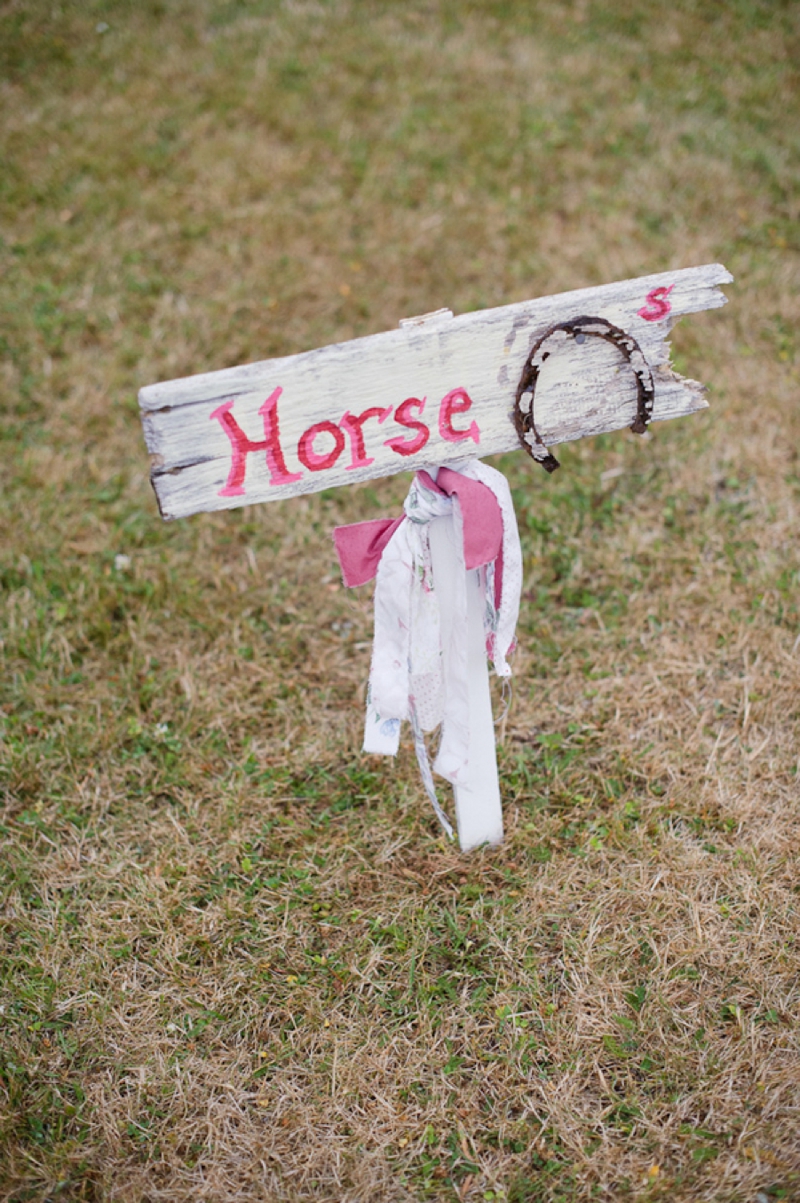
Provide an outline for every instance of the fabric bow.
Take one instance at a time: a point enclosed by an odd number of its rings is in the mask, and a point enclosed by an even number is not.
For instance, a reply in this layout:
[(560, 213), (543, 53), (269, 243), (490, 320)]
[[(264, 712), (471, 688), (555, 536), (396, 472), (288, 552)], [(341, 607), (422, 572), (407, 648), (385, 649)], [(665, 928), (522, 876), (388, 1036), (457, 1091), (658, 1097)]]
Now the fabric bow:
[[(426, 470), (415, 475), (400, 518), (368, 521), (335, 528), (333, 537), (346, 586), (357, 586), (375, 578), (374, 635), (364, 739), (364, 751), (393, 755), (398, 752), (401, 721), (411, 721), (423, 784), (443, 827), (452, 839), (453, 831), (436, 798), (423, 733), (441, 725), (441, 737), (433, 769), (454, 785), (467, 784), (469, 772), (469, 714), (467, 698), (467, 623), (466, 572), (478, 571), (485, 601), (484, 616), (487, 652), (498, 676), (511, 677), (507, 656), (513, 650), (522, 579), (522, 560), (518, 531), (508, 483), (502, 474), (475, 459), (454, 469), (439, 467), (435, 480)], [(455, 544), (460, 561), (454, 607), (443, 623), (438, 600), (429, 539), (430, 522), (444, 518), (454, 523)]]

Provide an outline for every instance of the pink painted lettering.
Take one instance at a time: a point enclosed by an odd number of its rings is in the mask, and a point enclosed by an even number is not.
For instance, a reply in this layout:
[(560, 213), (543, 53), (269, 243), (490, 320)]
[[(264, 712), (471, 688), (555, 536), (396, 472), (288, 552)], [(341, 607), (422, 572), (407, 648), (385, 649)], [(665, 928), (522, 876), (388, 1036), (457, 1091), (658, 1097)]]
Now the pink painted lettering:
[(467, 430), (456, 430), (452, 423), (453, 415), (465, 413), (472, 407), (472, 401), (465, 389), (457, 388), (447, 393), (440, 404), (439, 417), (439, 432), (442, 438), (450, 442), (459, 442), (470, 438), (478, 445), (480, 441), (480, 432), (477, 423), (473, 420)]
[(405, 456), (409, 456), (421, 450), (429, 440), (430, 432), (426, 424), (410, 416), (412, 409), (418, 409), (420, 418), (424, 410), (427, 398), (420, 399), (412, 397), (403, 401), (395, 410), (394, 419), (398, 424), (410, 430), (416, 430), (417, 434), (411, 440), (406, 436), (398, 436), (385, 440), (385, 444), (398, 454)]
[[(311, 426), (302, 434), (298, 444), (297, 454), (301, 462), (311, 471), (319, 471), (332, 467), (337, 461), (345, 446), (345, 437), (340, 427), (331, 421), (325, 420)], [(334, 440), (334, 447), (326, 454), (320, 454), (314, 450), (314, 442), (318, 434), (330, 434)]]
[[(428, 424), (421, 420), (428, 398), (408, 397), (395, 408), (372, 406), (357, 414), (346, 411), (339, 423), (326, 419), (313, 424), (302, 433), (297, 445), (297, 457), (303, 467), (312, 473), (334, 468), (349, 443), (351, 461), (346, 470), (367, 467), (375, 462), (375, 457), (367, 454), (364, 427), (369, 420), (376, 419), (381, 425), (393, 414), (395, 422), (407, 432), (385, 439), (383, 444), (400, 456), (409, 457), (419, 453), (429, 441), (431, 432)], [(292, 472), (288, 469), (281, 441), (278, 406), (283, 390), (278, 385), (258, 409), (264, 425), (264, 439), (252, 439), (244, 432), (233, 414), (234, 400), (229, 400), (218, 406), (209, 416), (220, 423), (231, 445), (231, 461), (226, 483), (218, 492), (221, 497), (244, 496), (248, 454), (255, 452), (264, 452), (271, 486), (289, 485), (303, 479), (303, 471)], [(455, 388), (444, 396), (439, 406), (438, 425), (440, 436), (451, 444), (470, 440), (479, 445), (481, 432), (474, 419), (465, 430), (453, 425), (456, 416), (466, 414), (474, 403), (464, 388)]]
[(246, 455), (251, 452), (264, 451), (270, 475), (270, 484), (274, 486), (292, 483), (302, 478), (302, 473), (290, 473), (287, 468), (281, 447), (278, 414), (278, 401), (283, 391), (279, 385), (258, 409), (263, 419), (265, 438), (261, 440), (251, 440), (243, 431), (231, 412), (234, 402), (226, 401), (211, 413), (210, 418), (220, 422), (231, 444), (231, 464), (226, 484), (218, 491), (218, 495), (228, 497), (245, 495)]
[(666, 299), (674, 287), (674, 283), (668, 287), (658, 287), (650, 291), (646, 297), (646, 305), (639, 310), (638, 315), (650, 322), (661, 320), (669, 314), (672, 307), (670, 302)]
[(350, 438), (351, 454), (352, 460), (347, 469), (352, 470), (370, 465), (374, 462), (374, 457), (367, 457), (364, 440), (363, 426), (370, 418), (377, 417), (381, 424), (390, 416), (392, 410), (391, 406), (387, 408), (371, 407), (357, 415), (346, 412), (342, 418), (340, 424), (347, 432)]

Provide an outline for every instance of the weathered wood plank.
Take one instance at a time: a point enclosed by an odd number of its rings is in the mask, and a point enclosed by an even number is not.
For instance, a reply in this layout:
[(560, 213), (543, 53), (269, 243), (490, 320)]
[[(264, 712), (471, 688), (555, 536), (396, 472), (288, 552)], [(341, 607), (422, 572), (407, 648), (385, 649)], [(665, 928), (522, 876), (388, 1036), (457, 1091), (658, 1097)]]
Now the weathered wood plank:
[[(155, 490), (165, 519), (283, 498), (415, 469), (519, 448), (512, 413), (517, 385), (530, 347), (552, 325), (585, 314), (606, 319), (634, 336), (648, 361), (655, 383), (654, 421), (678, 417), (706, 407), (701, 384), (681, 378), (670, 368), (667, 335), (679, 316), (726, 304), (718, 286), (733, 279), (724, 266), (714, 264), (652, 275), (453, 317), (447, 310), (403, 322), (399, 329), (295, 355), (148, 386), (139, 395)], [(631, 372), (614, 347), (595, 339), (545, 364), (536, 393), (536, 423), (545, 444), (552, 445), (629, 426), (636, 412), (636, 388)]]

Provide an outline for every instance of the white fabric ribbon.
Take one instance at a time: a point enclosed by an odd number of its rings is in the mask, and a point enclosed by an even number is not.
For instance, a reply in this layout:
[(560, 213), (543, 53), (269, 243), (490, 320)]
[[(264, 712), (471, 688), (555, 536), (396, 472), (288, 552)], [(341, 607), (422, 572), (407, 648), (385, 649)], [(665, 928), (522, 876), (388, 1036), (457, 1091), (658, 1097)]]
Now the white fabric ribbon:
[[(377, 571), (374, 601), (374, 637), (363, 750), (395, 756), (398, 751), (401, 721), (411, 721), (424, 786), (443, 825), (452, 838), (452, 830), (437, 801), (422, 733), (441, 725), (441, 736), (433, 769), (454, 785), (467, 784), (469, 771), (469, 715), (467, 685), (467, 604), (462, 511), (457, 498), (432, 492), (416, 477), (404, 504), (405, 518), (384, 548)], [(478, 569), (485, 601), (484, 620), (489, 655), (498, 676), (511, 677), (508, 655), (513, 650), (522, 579), (521, 549), (510, 490), (503, 474), (477, 460), (458, 465), (458, 473), (488, 487), (495, 496), (502, 515), (502, 592), (498, 602), (495, 596), (495, 580), (499, 565), (497, 559)], [(441, 615), (431, 559), (430, 523), (437, 519), (450, 519), (459, 563), (452, 612)]]

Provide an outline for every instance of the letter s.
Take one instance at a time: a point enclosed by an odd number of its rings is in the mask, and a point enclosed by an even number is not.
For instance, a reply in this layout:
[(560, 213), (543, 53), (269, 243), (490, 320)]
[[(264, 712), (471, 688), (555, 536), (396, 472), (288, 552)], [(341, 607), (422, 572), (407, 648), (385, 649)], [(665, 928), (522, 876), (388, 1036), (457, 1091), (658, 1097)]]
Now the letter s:
[(410, 416), (412, 410), (417, 408), (421, 417), (425, 407), (426, 398), (419, 399), (414, 397), (410, 397), (403, 401), (397, 408), (394, 415), (394, 419), (399, 425), (418, 432), (415, 437), (410, 440), (402, 436), (398, 436), (385, 440), (385, 445), (400, 455), (409, 456), (421, 450), (429, 440), (430, 432), (426, 424)]

